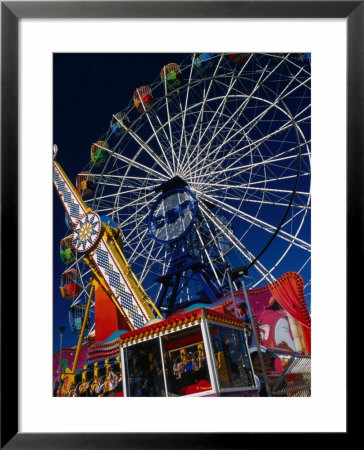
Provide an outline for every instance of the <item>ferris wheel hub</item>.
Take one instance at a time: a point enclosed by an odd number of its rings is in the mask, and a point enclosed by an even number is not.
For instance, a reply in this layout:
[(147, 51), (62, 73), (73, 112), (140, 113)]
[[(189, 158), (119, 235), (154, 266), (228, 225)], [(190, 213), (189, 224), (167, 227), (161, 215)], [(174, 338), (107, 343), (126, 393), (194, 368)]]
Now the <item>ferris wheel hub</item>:
[[(159, 244), (170, 244), (176, 242), (181, 239), (190, 231), (198, 212), (198, 203), (196, 198), (192, 192), (184, 187), (174, 187), (179, 180), (172, 179), (173, 183), (168, 184), (168, 189), (162, 190), (164, 191), (153, 204), (149, 217), (148, 224), (150, 234)], [(165, 182), (164, 188), (167, 186)]]

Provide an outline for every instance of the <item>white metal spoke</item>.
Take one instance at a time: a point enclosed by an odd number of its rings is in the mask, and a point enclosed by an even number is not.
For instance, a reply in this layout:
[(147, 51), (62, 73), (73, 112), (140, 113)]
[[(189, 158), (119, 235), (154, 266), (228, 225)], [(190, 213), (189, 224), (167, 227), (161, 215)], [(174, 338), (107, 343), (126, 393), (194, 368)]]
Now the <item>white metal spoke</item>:
[[(241, 253), (248, 262), (253, 261), (253, 256), (242, 244), (234, 235), (231, 231), (215, 218), (202, 204), (201, 208), (205, 216), (207, 216), (209, 219), (221, 232)], [(257, 271), (261, 274), (263, 279), (266, 279), (270, 281), (274, 281), (274, 278), (270, 272), (266, 269), (264, 267), (258, 260), (256, 264)]]
[[(273, 226), (263, 221), (229, 205), (223, 202), (216, 197), (211, 196), (203, 193), (200, 193), (201, 196), (210, 202), (213, 202), (213, 204), (217, 204), (222, 207), (225, 211), (238, 215), (242, 220), (246, 221), (255, 226), (256, 226), (269, 233), (272, 234), (276, 231), (276, 227)], [(289, 242), (292, 242), (293, 244), (306, 250), (309, 250), (310, 247), (308, 243), (296, 237), (289, 234), (281, 229), (276, 236)]]

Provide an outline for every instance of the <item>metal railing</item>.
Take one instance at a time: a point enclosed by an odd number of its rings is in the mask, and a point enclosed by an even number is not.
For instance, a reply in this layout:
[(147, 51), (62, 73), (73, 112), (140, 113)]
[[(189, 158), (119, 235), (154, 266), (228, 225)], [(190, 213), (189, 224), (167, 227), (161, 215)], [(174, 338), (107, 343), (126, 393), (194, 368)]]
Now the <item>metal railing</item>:
[(272, 396), (279, 397), (283, 396), (292, 397), (307, 397), (311, 396), (311, 356), (296, 355), (292, 355), (284, 369), (284, 370), (272, 389)]

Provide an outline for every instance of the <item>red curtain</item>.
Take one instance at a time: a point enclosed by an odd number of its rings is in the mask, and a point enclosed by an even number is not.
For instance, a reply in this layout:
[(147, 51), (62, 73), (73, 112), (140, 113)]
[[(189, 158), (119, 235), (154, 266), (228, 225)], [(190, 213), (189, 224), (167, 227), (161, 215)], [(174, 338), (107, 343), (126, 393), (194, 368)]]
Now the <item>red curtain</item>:
[(292, 272), (288, 272), (280, 277), (280, 278), (269, 286), (270, 291), (271, 293), (282, 307), (295, 319), (300, 323), (305, 346), (308, 354), (311, 354), (311, 319), (304, 299), (303, 282), (302, 278), (299, 274)]

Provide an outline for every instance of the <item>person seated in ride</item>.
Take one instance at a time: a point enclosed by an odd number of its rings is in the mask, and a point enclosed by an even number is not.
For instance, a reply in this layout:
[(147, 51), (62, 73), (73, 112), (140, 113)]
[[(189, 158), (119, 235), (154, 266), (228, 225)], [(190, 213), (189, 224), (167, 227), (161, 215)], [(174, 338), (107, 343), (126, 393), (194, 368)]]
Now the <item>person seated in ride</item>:
[(73, 397), (79, 397), (80, 395), (79, 391), (80, 385), (82, 383), (78, 383), (75, 388), (73, 392)]
[(103, 396), (103, 394), (105, 387), (105, 377), (100, 377), (98, 380), (98, 384), (95, 390), (97, 396)]
[(73, 397), (74, 392), (76, 387), (76, 383), (73, 383), (70, 387), (66, 394), (67, 397)]
[(143, 392), (142, 387), (144, 386), (145, 382), (145, 375), (141, 369), (139, 365), (137, 365), (134, 369), (133, 373), (130, 376), (130, 395), (133, 396), (139, 397), (143, 396)]
[(115, 392), (115, 396), (118, 397), (123, 397), (123, 391), (122, 374), (120, 370), (120, 373), (117, 373), (118, 379), (117, 385), (116, 386), (114, 390)]
[(108, 370), (108, 375), (109, 379), (110, 389), (111, 390), (115, 389), (118, 383), (118, 376), (113, 371), (111, 367), (109, 367)]
[(183, 369), (183, 365), (182, 360), (180, 356), (177, 356), (174, 363), (173, 368), (173, 373), (176, 378), (179, 379), (182, 377)]
[(159, 363), (155, 357), (152, 362), (152, 372), (151, 372), (153, 383), (153, 390), (154, 396), (161, 396), (163, 391), (165, 390), (164, 384), (163, 371)]
[(197, 369), (198, 371), (198, 365), (192, 353), (190, 351), (187, 355), (185, 364), (184, 365), (184, 372), (186, 373), (195, 372)]
[(92, 396), (97, 396), (96, 389), (99, 385), (99, 380), (98, 378), (94, 378), (91, 384), (90, 392), (92, 393)]
[(104, 390), (104, 394), (108, 393), (108, 392), (112, 391), (113, 387), (112, 383), (110, 379), (110, 377), (108, 374), (105, 379)]
[(86, 390), (88, 386), (88, 385), (87, 381), (83, 381), (80, 385), (79, 390), (79, 396), (82, 397), (86, 396)]
[(94, 397), (95, 395), (95, 393), (94, 389), (96, 385), (95, 386), (95, 381), (90, 379), (88, 388), (86, 392), (86, 396), (90, 397)]

